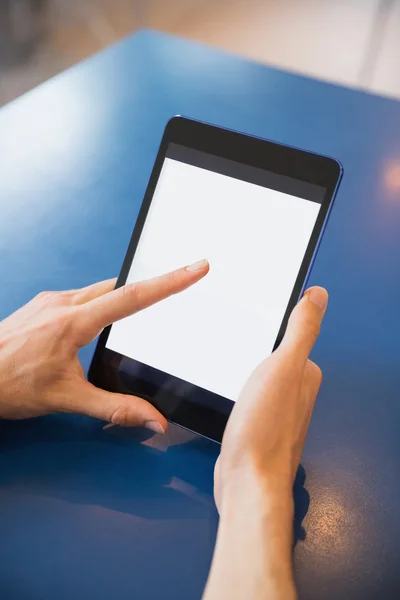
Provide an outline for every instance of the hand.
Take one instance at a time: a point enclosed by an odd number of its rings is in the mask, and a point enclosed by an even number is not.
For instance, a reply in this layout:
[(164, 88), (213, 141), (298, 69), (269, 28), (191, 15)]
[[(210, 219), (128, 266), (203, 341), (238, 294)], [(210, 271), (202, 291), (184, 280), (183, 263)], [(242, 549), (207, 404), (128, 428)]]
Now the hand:
[(284, 339), (276, 352), (259, 365), (246, 384), (231, 414), (223, 439), (220, 457), (215, 468), (215, 499), (221, 516), (212, 567), (203, 600), (248, 599), (293, 600), (296, 596), (292, 564), (293, 512), (293, 482), (298, 467), (322, 376), (320, 370), (308, 357), (318, 336), (327, 305), (329, 295), (321, 288), (310, 288), (292, 313)]
[(233, 410), (224, 435), (220, 459), (217, 463), (215, 473), (215, 494), (217, 505), (222, 509), (224, 491), (240, 484), (240, 479), (243, 475), (243, 470), (253, 469), (269, 480), (271, 485), (290, 494), (301, 456), (312, 413), (322, 378), (322, 373), (318, 366), (308, 359), (310, 353), (318, 336), (328, 300), (327, 292), (320, 288), (310, 288), (295, 308), (290, 318), (285, 337), (277, 351), (260, 364), (248, 380)]
[(26, 305), (0, 323), (0, 418), (11, 419), (21, 419), (59, 412), (80, 413), (123, 426), (144, 426), (159, 433), (164, 433), (167, 428), (167, 421), (151, 404), (140, 398), (128, 395), (111, 393), (97, 388), (87, 381), (77, 355), (79, 348), (93, 341), (105, 327), (189, 287), (205, 276), (210, 268), (206, 260), (154, 279), (135, 284), (129, 284), (114, 290), (116, 280), (103, 281), (79, 290), (41, 293)]

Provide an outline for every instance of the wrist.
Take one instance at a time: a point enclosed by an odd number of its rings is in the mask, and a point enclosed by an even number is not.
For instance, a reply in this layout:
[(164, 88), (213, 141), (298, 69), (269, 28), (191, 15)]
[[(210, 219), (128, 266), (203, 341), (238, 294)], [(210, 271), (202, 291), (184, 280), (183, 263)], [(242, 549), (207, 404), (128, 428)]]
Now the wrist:
[(281, 558), (284, 554), (286, 559), (291, 563), (291, 559), (293, 543), (293, 527), (294, 509), (293, 490), (290, 480), (282, 477), (273, 477), (269, 474), (260, 474), (248, 469), (242, 473), (242, 477), (230, 482), (226, 486), (223, 492), (222, 498), (220, 523), (230, 531), (234, 531), (235, 527), (242, 533), (241, 526), (247, 523), (247, 527), (258, 531), (263, 530), (269, 547), (271, 543), (280, 548)]
[(205, 599), (234, 600), (245, 597), (249, 600), (256, 600), (267, 597), (273, 600), (291, 600), (296, 598), (292, 564), (293, 532), (293, 519), (294, 507), (291, 483), (283, 477), (273, 477), (248, 465), (246, 469), (237, 470), (237, 478), (229, 478), (225, 483), (221, 500), (221, 516), (215, 553)]
[(267, 464), (262, 460), (249, 456), (240, 461), (236, 461), (233, 467), (227, 468), (224, 464), (224, 470), (221, 474), (222, 490), (220, 512), (223, 516), (224, 510), (229, 509), (229, 505), (247, 504), (254, 502), (262, 502), (263, 506), (272, 511), (278, 509), (281, 514), (291, 518), (293, 513), (293, 479), (289, 461), (280, 461), (273, 464), (271, 460)]

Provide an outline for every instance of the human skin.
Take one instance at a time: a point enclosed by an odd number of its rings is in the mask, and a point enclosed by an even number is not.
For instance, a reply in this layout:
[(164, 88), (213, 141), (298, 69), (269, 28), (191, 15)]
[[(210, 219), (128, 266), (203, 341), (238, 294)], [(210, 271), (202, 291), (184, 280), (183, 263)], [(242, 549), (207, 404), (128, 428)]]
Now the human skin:
[[(211, 570), (203, 600), (262, 600), (292, 600), (296, 595), (292, 564), (293, 479), (297, 470), (314, 405), (321, 381), (321, 371), (308, 357), (318, 336), (328, 301), (326, 290), (311, 287), (292, 313), (284, 340), (278, 349), (257, 368), (247, 382), (228, 422), (215, 472), (215, 497), (220, 516), (218, 536)], [(144, 426), (157, 433), (165, 433), (168, 422), (151, 404), (135, 396), (111, 393), (97, 388), (87, 381), (78, 358), (78, 349), (96, 338), (104, 327), (185, 289), (202, 279), (210, 269), (207, 261), (200, 262), (152, 280), (124, 286), (114, 290), (115, 280), (104, 281), (81, 289), (62, 292), (44, 292), (0, 323), (0, 419), (24, 419), (58, 412), (81, 413), (120, 426)]]
[(220, 515), (220, 520), (214, 557), (203, 600), (262, 600), (294, 600), (296, 593), (292, 563), (294, 505), (292, 488), (322, 377), (320, 369), (308, 359), (318, 335), (328, 302), (327, 292), (321, 288), (310, 288), (292, 313), (284, 339), (279, 348), (258, 367), (247, 382), (232, 412), (223, 439), (220, 457), (215, 468), (215, 496)]
[(0, 419), (22, 419), (60, 412), (78, 413), (101, 419), (120, 426), (144, 426), (158, 433), (164, 433), (168, 426), (166, 418), (144, 399), (129, 395), (111, 393), (97, 388), (88, 382), (78, 358), (78, 350), (96, 338), (104, 327), (139, 311), (174, 294), (181, 292), (204, 277), (209, 269), (208, 261), (203, 261), (151, 280), (128, 285), (115, 289), (115, 279), (100, 282), (82, 289), (59, 292), (43, 292), (0, 323)]

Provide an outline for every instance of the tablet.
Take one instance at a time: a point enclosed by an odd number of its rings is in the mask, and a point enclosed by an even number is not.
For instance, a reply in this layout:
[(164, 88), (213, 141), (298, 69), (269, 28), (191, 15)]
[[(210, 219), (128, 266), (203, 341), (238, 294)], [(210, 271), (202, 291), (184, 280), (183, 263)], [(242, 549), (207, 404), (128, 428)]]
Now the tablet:
[(116, 287), (154, 277), (206, 257), (210, 264), (210, 271), (204, 279), (187, 290), (107, 328), (100, 336), (89, 373), (89, 381), (107, 390), (138, 395), (152, 403), (171, 421), (220, 443), (230, 413), (247, 379), (256, 366), (278, 346), (283, 336), (290, 313), (301, 295), (316, 254), (342, 174), (341, 166), (336, 160), (297, 149), (181, 117), (174, 117), (167, 125)]

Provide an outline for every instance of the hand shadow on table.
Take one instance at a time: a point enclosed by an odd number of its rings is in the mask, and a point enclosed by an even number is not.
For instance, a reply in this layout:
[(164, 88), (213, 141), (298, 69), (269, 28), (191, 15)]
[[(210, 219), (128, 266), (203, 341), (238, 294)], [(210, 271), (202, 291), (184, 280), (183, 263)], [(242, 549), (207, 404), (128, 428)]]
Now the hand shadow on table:
[(194, 436), (185, 435), (173, 427), (165, 440), (145, 430), (114, 428), (103, 431), (101, 422), (82, 417), (63, 416), (47, 417), (23, 422), (0, 422), (0, 523), (3, 539), (7, 540), (7, 555), (0, 542), (0, 555), (3, 561), (0, 571), (1, 596), (11, 598), (38, 597), (45, 599), (56, 597), (67, 599), (81, 597), (79, 588), (91, 590), (90, 595), (101, 600), (108, 598), (158, 598), (161, 588), (166, 597), (184, 600), (201, 597), (213, 551), (218, 521), (212, 495), (214, 462), (218, 453), (218, 446)]
[(303, 521), (307, 514), (310, 503), (310, 496), (305, 486), (306, 478), (306, 472), (301, 463), (298, 469), (293, 488), (294, 500), (294, 546), (297, 542), (306, 540), (306, 532), (303, 526)]
[(154, 434), (142, 429), (124, 429), (116, 427), (104, 432), (101, 423), (84, 417), (51, 416), (20, 422), (4, 422), (0, 424), (0, 488), (6, 486), (21, 493), (44, 495), (79, 504), (95, 504), (126, 513), (151, 519), (201, 517), (205, 512), (216, 512), (212, 498), (213, 480), (213, 466), (218, 454), (218, 446), (197, 436), (191, 436), (188, 441), (166, 444), (166, 450), (161, 450), (147, 445)]
[[(217, 515), (213, 498), (213, 468), (220, 449), (217, 444), (173, 426), (161, 450), (149, 444), (155, 435), (142, 429), (131, 429), (113, 428), (105, 432), (99, 422), (85, 417), (58, 415), (18, 422), (0, 422), (0, 490), (3, 485), (20, 493), (45, 495), (72, 503), (98, 505), (114, 510), (150, 519), (202, 519), (211, 517), (217, 527)], [(302, 523), (309, 506), (309, 495), (304, 486), (306, 477), (304, 468), (300, 465), (294, 485), (295, 512), (294, 519), (294, 542), (305, 540), (305, 533)]]

